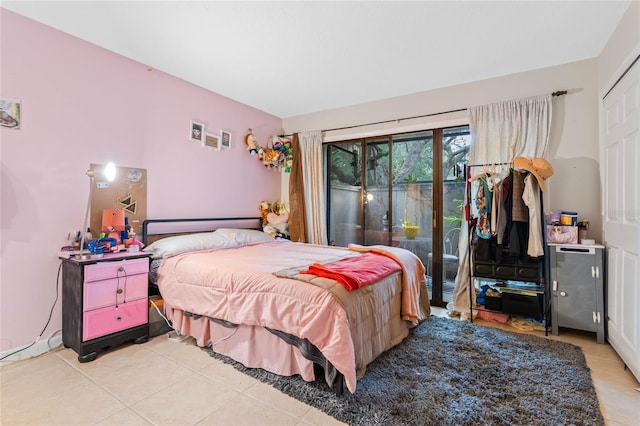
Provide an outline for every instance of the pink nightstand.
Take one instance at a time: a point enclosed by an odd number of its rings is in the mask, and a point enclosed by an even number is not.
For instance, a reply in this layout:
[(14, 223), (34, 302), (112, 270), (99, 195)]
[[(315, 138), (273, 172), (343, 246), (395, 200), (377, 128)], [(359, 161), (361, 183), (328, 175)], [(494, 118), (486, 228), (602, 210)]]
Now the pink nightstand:
[(105, 254), (103, 258), (83, 260), (71, 258), (63, 260), (63, 281), (62, 304), (63, 325), (62, 334), (64, 346), (74, 349), (78, 354), (78, 361), (82, 363), (95, 360), (99, 350), (132, 340), (136, 343), (145, 343), (148, 339), (148, 275), (150, 254), (142, 252), (128, 253)]

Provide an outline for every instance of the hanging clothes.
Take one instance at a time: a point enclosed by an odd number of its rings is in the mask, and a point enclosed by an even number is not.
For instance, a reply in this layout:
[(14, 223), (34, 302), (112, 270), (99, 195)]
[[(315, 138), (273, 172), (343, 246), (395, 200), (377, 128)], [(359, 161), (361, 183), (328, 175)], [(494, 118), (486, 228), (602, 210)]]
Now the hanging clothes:
[(490, 173), (486, 170), (474, 177), (471, 186), (475, 195), (471, 208), (471, 216), (476, 218), (475, 234), (478, 238), (475, 243), (477, 259), (490, 260), (500, 264), (503, 254), (515, 257), (539, 257), (544, 255), (541, 216), (540, 189), (534, 176), (529, 173), (510, 169), (508, 175), (503, 178), (496, 173)]
[(498, 245), (502, 245), (508, 239), (508, 230), (507, 226), (510, 221), (511, 211), (507, 208), (508, 200), (511, 196), (511, 172), (501, 182), (498, 188), (498, 207), (497, 212), (498, 216), (497, 221), (497, 227), (496, 232)]
[(529, 210), (522, 198), (525, 186), (524, 179), (527, 175), (513, 169), (512, 176), (511, 203), (511, 225), (509, 229), (509, 238), (508, 243), (510, 254), (516, 257), (523, 257), (527, 255), (529, 234)]
[(540, 206), (540, 191), (537, 180), (531, 173), (525, 178), (525, 186), (522, 198), (529, 210), (529, 230), (527, 254), (532, 257), (537, 257), (545, 255), (542, 243), (541, 209)]
[(528, 209), (522, 198), (524, 190), (524, 179), (527, 174), (514, 170), (512, 174), (513, 178), (512, 183), (513, 190), (512, 191), (512, 221), (527, 222), (529, 221), (529, 214)]
[(484, 176), (479, 178), (479, 187), (475, 199), (475, 204), (477, 212), (477, 216), (478, 220), (476, 228), (476, 233), (480, 238), (489, 239), (491, 236), (491, 209), (492, 211), (491, 194), (488, 185), (486, 176)]
[(498, 185), (493, 184), (490, 188), (491, 194), (491, 216), (490, 214), (491, 223), (490, 227), (491, 235), (494, 236), (497, 234), (497, 230), (498, 226), (497, 222), (498, 218), (498, 205), (500, 204), (498, 200), (499, 190)]

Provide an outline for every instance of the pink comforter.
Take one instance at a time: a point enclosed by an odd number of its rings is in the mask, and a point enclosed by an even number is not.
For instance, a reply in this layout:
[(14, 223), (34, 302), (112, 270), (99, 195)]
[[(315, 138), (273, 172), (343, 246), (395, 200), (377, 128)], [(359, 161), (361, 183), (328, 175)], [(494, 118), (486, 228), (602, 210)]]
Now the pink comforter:
[(277, 277), (272, 273), (286, 269), (333, 261), (353, 253), (344, 248), (295, 243), (285, 240), (251, 244), (240, 248), (193, 252), (165, 259), (158, 270), (159, 287), (168, 308), (174, 308), (229, 321), (233, 323), (265, 327), (283, 331), (307, 339), (320, 349), (325, 357), (344, 375), (348, 389), (353, 393), (356, 387), (356, 371), (353, 345), (347, 315), (342, 305), (331, 293), (320, 287), (304, 283), (294, 279)]

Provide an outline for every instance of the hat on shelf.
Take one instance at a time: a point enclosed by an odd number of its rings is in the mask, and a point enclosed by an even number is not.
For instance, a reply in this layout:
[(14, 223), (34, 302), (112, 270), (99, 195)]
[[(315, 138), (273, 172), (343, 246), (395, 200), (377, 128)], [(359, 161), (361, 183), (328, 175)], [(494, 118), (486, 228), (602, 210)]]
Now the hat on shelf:
[(553, 175), (554, 171), (550, 163), (543, 158), (537, 158), (531, 159), (524, 157), (516, 157), (513, 163), (515, 168), (528, 171), (535, 176), (540, 187), (543, 192), (546, 190), (546, 179)]

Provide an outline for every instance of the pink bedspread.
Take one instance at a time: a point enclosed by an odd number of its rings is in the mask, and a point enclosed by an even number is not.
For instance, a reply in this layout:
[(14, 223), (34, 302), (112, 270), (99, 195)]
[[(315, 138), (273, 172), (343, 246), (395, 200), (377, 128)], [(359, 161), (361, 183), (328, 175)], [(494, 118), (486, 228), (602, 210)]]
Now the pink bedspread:
[[(275, 272), (290, 268), (297, 268), (315, 263), (327, 263), (354, 253), (346, 248), (297, 243), (285, 240), (278, 240), (252, 244), (237, 248), (186, 253), (165, 259), (158, 270), (159, 287), (167, 307), (221, 319), (237, 324), (265, 327), (283, 331), (308, 340), (321, 350), (324, 356), (344, 375), (347, 388), (354, 394), (356, 387), (356, 370), (353, 344), (348, 316), (340, 301), (328, 290), (317, 285), (307, 285), (295, 279), (274, 276)], [(418, 318), (412, 307), (407, 318)], [(405, 265), (405, 272), (415, 271), (415, 267)], [(421, 277), (412, 277), (409, 281), (417, 281)], [(395, 256), (402, 261), (402, 255)]]
[(381, 245), (365, 246), (354, 244), (350, 244), (349, 249), (353, 251), (362, 252), (375, 252), (390, 257), (399, 263), (402, 267), (403, 274), (402, 277), (403, 282), (402, 301), (402, 318), (417, 325), (421, 321), (427, 318), (430, 314), (430, 306), (425, 279), (425, 269), (423, 264), (419, 258), (410, 251), (400, 248)]
[(360, 256), (349, 257), (324, 264), (316, 263), (311, 265), (308, 269), (299, 271), (302, 274), (310, 274), (336, 280), (348, 290), (354, 290), (363, 287), (389, 275), (401, 269), (400, 264), (393, 259), (384, 255), (373, 253), (365, 253)]

